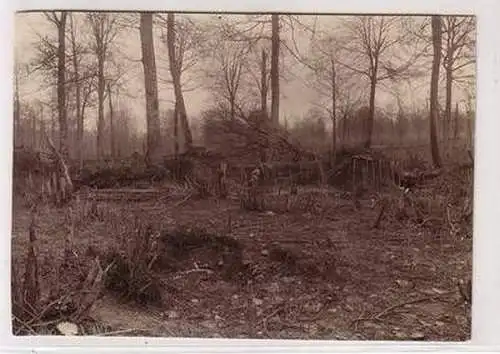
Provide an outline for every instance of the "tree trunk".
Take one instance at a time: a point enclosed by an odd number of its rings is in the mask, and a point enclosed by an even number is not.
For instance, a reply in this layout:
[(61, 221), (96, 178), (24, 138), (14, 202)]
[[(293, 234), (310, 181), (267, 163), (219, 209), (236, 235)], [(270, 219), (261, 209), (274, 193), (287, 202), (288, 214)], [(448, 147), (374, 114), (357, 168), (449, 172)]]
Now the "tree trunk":
[(455, 104), (454, 122), (454, 135), (453, 133), (454, 140), (456, 140), (458, 139), (459, 125), (459, 114), (458, 103)]
[(398, 140), (399, 145), (403, 145), (404, 137), (404, 117), (403, 108), (401, 102), (400, 96), (398, 94), (397, 99), (398, 110), (397, 117), (396, 129)]
[(55, 111), (51, 112), (51, 137), (53, 141), (57, 141), (57, 119)]
[(110, 128), (110, 143), (111, 157), (114, 158), (116, 157), (116, 142), (115, 140), (116, 138), (114, 122), (114, 112), (112, 98), (111, 85), (108, 81), (107, 87), (108, 95), (109, 112), (110, 122), (109, 120)]
[(84, 130), (85, 114), (85, 110), (87, 106), (88, 100), (91, 92), (89, 90), (84, 96), (84, 98), (81, 107), (80, 120), (80, 124), (78, 128), (77, 134), (79, 138), (81, 148), (81, 152), (79, 162), (80, 169), (83, 169), (84, 152)]
[(67, 11), (62, 11), (58, 26), (58, 75), (57, 90), (58, 112), (59, 129), (60, 137), (59, 143), (61, 156), (67, 162), (69, 153), (68, 151), (69, 141), (67, 120), (66, 99), (66, 89), (65, 85), (66, 71), (65, 63), (66, 59), (65, 32), (67, 15)]
[(372, 143), (372, 137), (374, 125), (375, 107), (375, 100), (377, 80), (377, 68), (375, 65), (370, 82), (370, 89), (369, 106), (369, 110), (368, 115), (366, 119), (365, 126), (366, 131), (365, 132), (366, 135), (364, 144), (364, 148), (370, 148)]
[(144, 70), (144, 74), (146, 98), (147, 137), (146, 160), (149, 163), (160, 158), (160, 142), (161, 138), (160, 133), (159, 105), (158, 98), (157, 77), (156, 68), (153, 35), (153, 17), (152, 13), (141, 13), (140, 18), (140, 30), (142, 54), (142, 61)]
[(332, 122), (332, 160), (335, 161), (336, 150), (337, 142), (337, 132), (336, 99), (336, 76), (335, 63), (333, 59), (331, 59), (331, 68), (332, 72), (331, 81), (332, 89), (331, 93), (332, 103), (332, 108), (331, 106), (332, 112), (331, 116)]
[(264, 117), (268, 117), (267, 106), (267, 93), (268, 89), (267, 84), (267, 54), (265, 50), (263, 48), (262, 52), (261, 71), (261, 110)]
[(167, 42), (169, 61), (169, 66), (172, 78), (176, 103), (181, 124), (184, 131), (186, 149), (189, 150), (192, 145), (192, 135), (187, 118), (187, 114), (184, 100), (181, 85), (181, 66), (176, 64), (179, 62), (175, 52), (175, 18), (174, 13), (168, 13), (167, 18)]
[(430, 135), (431, 153), (434, 166), (438, 168), (442, 165), (437, 139), (436, 127), (436, 123), (438, 120), (439, 115), (438, 96), (439, 74), (441, 57), (441, 42), (442, 38), (441, 27), (441, 17), (436, 15), (432, 17), (431, 23), (432, 29), (433, 53), (433, 57), (430, 92), (430, 115), (429, 119), (430, 129)]
[(278, 125), (279, 123), (279, 100), (280, 96), (279, 87), (279, 52), (280, 46), (279, 23), (279, 14), (272, 14), (272, 38), (271, 69), (271, 101), (271, 120), (273, 124)]
[(342, 142), (342, 146), (345, 147), (347, 142), (347, 131), (348, 125), (347, 116), (347, 112), (344, 112), (342, 119), (342, 135), (341, 133), (342, 139), (341, 137)]
[(44, 142), (43, 137), (44, 137), (46, 133), (45, 128), (45, 112), (43, 104), (40, 107), (39, 129), (39, 133), (38, 144), (40, 149), (42, 150), (43, 148)]
[(179, 113), (178, 104), (176, 104), (174, 110), (174, 151), (175, 167), (174, 176), (176, 180), (180, 180), (180, 168), (181, 162), (179, 159), (179, 136), (178, 132), (179, 122)]
[(104, 154), (104, 105), (105, 84), (104, 71), (104, 54), (102, 50), (98, 50), (98, 89), (97, 87), (98, 94), (98, 113), (97, 136), (97, 158), (98, 160), (102, 158)]
[(230, 100), (230, 114), (231, 120), (235, 120), (236, 116), (236, 107), (235, 109), (236, 104), (235, 102), (236, 98), (235, 97), (231, 97)]
[(178, 109), (176, 104), (174, 111), (174, 156), (176, 160), (178, 159), (179, 155), (179, 144), (178, 125), (179, 122)]
[(447, 144), (451, 134), (452, 110), (451, 106), (452, 104), (452, 94), (453, 74), (451, 66), (447, 63), (445, 73), (446, 71), (446, 93), (445, 112), (444, 129), (443, 133), (445, 144)]
[(33, 150), (36, 150), (37, 146), (37, 139), (36, 134), (37, 124), (36, 119), (37, 121), (37, 115), (35, 112), (32, 116), (32, 120), (31, 125), (32, 135), (31, 141), (32, 139), (32, 146)]
[(70, 34), (71, 38), (72, 54), (73, 55), (72, 60), (73, 68), (74, 72), (75, 88), (76, 121), (77, 125), (76, 140), (76, 157), (78, 161), (82, 161), (83, 140), (82, 142), (83, 134), (83, 124), (81, 104), (81, 86), (79, 74), (79, 65), (78, 60), (75, 33), (74, 23), (72, 14), (70, 14), (70, 24), (71, 30)]

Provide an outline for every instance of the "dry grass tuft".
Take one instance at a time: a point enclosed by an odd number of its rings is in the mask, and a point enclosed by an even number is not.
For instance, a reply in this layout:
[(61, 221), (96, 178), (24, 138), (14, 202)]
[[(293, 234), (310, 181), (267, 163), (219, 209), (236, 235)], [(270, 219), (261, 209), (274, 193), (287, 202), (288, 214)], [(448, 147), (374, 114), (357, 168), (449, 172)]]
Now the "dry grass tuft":
[(120, 242), (117, 247), (106, 251), (103, 256), (104, 262), (109, 271), (105, 281), (105, 287), (114, 292), (121, 298), (127, 301), (132, 300), (143, 305), (160, 305), (162, 302), (162, 289), (160, 281), (153, 271), (153, 266), (158, 256), (157, 251), (157, 240), (155, 239), (153, 230), (151, 226), (142, 224), (138, 217), (135, 222), (135, 227), (128, 233), (122, 236)]

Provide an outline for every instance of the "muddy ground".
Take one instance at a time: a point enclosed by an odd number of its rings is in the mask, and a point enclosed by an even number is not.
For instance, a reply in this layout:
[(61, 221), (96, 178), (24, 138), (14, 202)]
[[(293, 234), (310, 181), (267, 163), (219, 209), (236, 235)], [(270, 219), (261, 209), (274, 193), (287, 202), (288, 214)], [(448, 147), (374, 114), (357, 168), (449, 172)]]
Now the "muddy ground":
[[(472, 239), (464, 233), (450, 233), (446, 225), (429, 222), (419, 224), (410, 219), (395, 220), (392, 216), (390, 206), (378, 228), (373, 227), (379, 211), (371, 195), (361, 196), (359, 208), (355, 207), (349, 195), (336, 189), (321, 190), (302, 188), (298, 197), (316, 193), (317, 203), (311, 203), (311, 198), (298, 199), (288, 212), (276, 206), (264, 211), (247, 211), (241, 209), (239, 201), (234, 199), (159, 198), (143, 201), (102, 201), (98, 203), (100, 218), (86, 215), (84, 197), (71, 209), (78, 214), (74, 232), (74, 248), (78, 257), (85, 259), (90, 245), (100, 253), (117, 246), (120, 238), (126, 237), (137, 220), (158, 232), (179, 227), (200, 227), (208, 233), (236, 240), (242, 256), (242, 265), (231, 274), (231, 267), (224, 266), (225, 258), (212, 247), (193, 247), (174, 269), (158, 269), (162, 287), (161, 302), (154, 305), (143, 305), (124, 300), (107, 290), (95, 304), (87, 317), (96, 329), (85, 329), (86, 333), (125, 335), (293, 339), (397, 340), (467, 340), (470, 336), (470, 307), (464, 303), (456, 284), (458, 280), (470, 278), (472, 267)], [(55, 280), (63, 281), (53, 265), (63, 257), (65, 235), (68, 231), (67, 210), (43, 207), (38, 210), (36, 226), (42, 293), (50, 293)], [(13, 244), (12, 250), (14, 277), (21, 278), (28, 239), (29, 211), (20, 199), (14, 201)]]

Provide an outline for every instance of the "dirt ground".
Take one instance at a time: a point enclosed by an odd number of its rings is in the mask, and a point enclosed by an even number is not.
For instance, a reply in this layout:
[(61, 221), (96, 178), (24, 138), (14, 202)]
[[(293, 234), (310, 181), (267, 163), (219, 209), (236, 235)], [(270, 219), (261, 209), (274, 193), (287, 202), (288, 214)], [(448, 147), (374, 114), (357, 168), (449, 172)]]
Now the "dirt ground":
[[(105, 215), (103, 220), (78, 219), (74, 239), (76, 254), (82, 257), (90, 245), (101, 251), (111, 248), (128, 230), (134, 217), (146, 221), (157, 231), (179, 225), (201, 225), (210, 232), (235, 239), (241, 246), (245, 273), (229, 279), (216, 269), (222, 262), (219, 255), (202, 248), (193, 250), (177, 269), (161, 273), (163, 288), (161, 304), (154, 306), (144, 306), (122, 301), (108, 291), (93, 306), (89, 317), (102, 328), (100, 333), (123, 335), (246, 338), (367, 340), (405, 340), (460, 341), (470, 339), (470, 308), (462, 301), (456, 284), (457, 280), (470, 278), (472, 267), (472, 238), (453, 236), (433, 224), (420, 225), (407, 221), (383, 220), (378, 228), (372, 227), (379, 211), (368, 194), (362, 198), (357, 210), (348, 196), (338, 190), (330, 189), (322, 197), (321, 209), (311, 205), (286, 212), (277, 208), (261, 212), (242, 211), (237, 200), (190, 199), (176, 201), (167, 199), (139, 202), (100, 202), (99, 207)], [(53, 262), (63, 256), (64, 236), (68, 231), (65, 210), (45, 207), (40, 209), (36, 224), (42, 292), (48, 293), (55, 277)], [(29, 213), (19, 200), (14, 202), (12, 255), (15, 277), (22, 273), (22, 260), (27, 250)], [(316, 192), (302, 188), (298, 196)]]

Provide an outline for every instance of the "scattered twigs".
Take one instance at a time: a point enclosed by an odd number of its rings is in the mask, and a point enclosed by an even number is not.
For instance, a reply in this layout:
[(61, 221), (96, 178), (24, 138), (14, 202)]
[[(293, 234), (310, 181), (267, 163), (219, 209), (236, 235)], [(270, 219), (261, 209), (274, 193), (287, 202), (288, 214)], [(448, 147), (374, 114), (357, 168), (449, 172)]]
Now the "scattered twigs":
[(213, 274), (213, 270), (209, 269), (201, 268), (195, 268), (193, 269), (192, 269), (184, 271), (177, 273), (177, 275), (172, 279), (178, 279), (185, 275), (187, 275), (193, 273), (200, 273)]
[(268, 330), (267, 326), (269, 319), (273, 318), (275, 316), (279, 313), (283, 311), (285, 307), (285, 304), (281, 304), (269, 314), (265, 316), (262, 320), (262, 325), (265, 331), (267, 332)]
[(35, 335), (37, 334), (35, 330), (29, 324), (22, 320), (20, 318), (13, 314), (12, 317), (13, 315), (14, 320), (18, 322), (21, 326), (22, 327), (18, 328), (14, 335), (18, 335), (21, 331), (23, 328), (28, 331), (31, 335)]
[(178, 207), (184, 204), (188, 201), (193, 197), (193, 193), (190, 193), (180, 201), (175, 204), (176, 207)]
[(77, 321), (83, 317), (88, 311), (99, 297), (101, 293), (104, 286), (103, 281), (104, 277), (107, 272), (111, 267), (110, 264), (104, 271), (101, 267), (98, 258), (96, 257), (93, 262), (92, 267), (87, 276), (84, 283), (83, 289), (89, 289), (88, 292), (80, 293), (80, 298), (78, 302), (79, 309), (71, 316), (73, 320)]
[(376, 321), (381, 320), (382, 317), (387, 315), (395, 310), (408, 305), (429, 301), (433, 301), (440, 297), (454, 293), (454, 291), (449, 291), (444, 293), (431, 296), (422, 297), (413, 300), (405, 301), (401, 302), (386, 308), (380, 312), (374, 315), (367, 317), (360, 317), (351, 322), (351, 326), (354, 326), (363, 321)]

